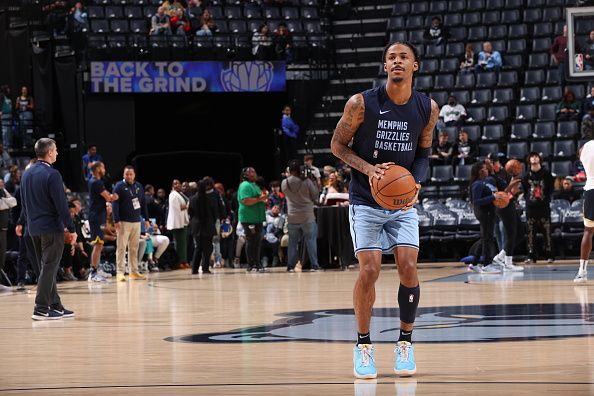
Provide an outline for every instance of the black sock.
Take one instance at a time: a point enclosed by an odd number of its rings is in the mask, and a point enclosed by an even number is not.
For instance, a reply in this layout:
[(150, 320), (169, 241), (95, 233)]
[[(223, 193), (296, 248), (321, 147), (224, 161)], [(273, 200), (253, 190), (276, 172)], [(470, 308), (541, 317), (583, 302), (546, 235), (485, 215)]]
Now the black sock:
[(362, 344), (371, 344), (370, 335), (369, 331), (367, 334), (358, 333), (357, 341), (357, 345)]
[(412, 330), (408, 331), (403, 331), (405, 330), (400, 329), (400, 335), (398, 341), (398, 342), (402, 341), (406, 341), (410, 343), (412, 343)]
[(97, 268), (96, 267), (92, 267), (90, 268), (91, 274), (95, 274), (97, 272)]

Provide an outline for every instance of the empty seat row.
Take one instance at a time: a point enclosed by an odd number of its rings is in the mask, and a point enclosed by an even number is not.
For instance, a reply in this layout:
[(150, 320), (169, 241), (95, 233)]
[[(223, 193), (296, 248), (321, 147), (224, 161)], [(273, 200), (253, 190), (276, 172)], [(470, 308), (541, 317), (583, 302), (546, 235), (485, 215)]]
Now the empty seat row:
[[(516, 96), (516, 92), (513, 88), (484, 89), (464, 90), (451, 92), (447, 91), (433, 91), (429, 92), (429, 96), (435, 100), (441, 106), (447, 102), (447, 97), (451, 94), (455, 96), (458, 102), (464, 106), (499, 104), (522, 103), (533, 103), (560, 102), (562, 95), (562, 91), (560, 86), (546, 86), (544, 87), (525, 87), (521, 88), (519, 98)], [(578, 91), (583, 93), (584, 89), (583, 85), (577, 85)]]
[[(114, 19), (112, 20), (100, 19), (91, 20), (90, 29), (92, 33), (146, 33), (149, 31), (150, 23), (148, 19)], [(256, 32), (263, 21), (256, 21), (232, 20), (228, 21), (224, 20), (216, 20), (217, 29), (217, 33), (234, 33), (243, 34)], [(291, 21), (285, 22), (289, 30), (293, 33), (322, 34), (322, 29), (319, 19), (312, 21)], [(270, 30), (273, 31), (277, 29), (279, 24), (284, 21), (276, 20), (267, 21)]]
[[(513, 140), (545, 139), (553, 141), (553, 137), (562, 140), (575, 138), (579, 133), (577, 121), (560, 121), (556, 124), (552, 121), (539, 121), (534, 123), (517, 123), (512, 125), (510, 138)], [(451, 142), (456, 141), (459, 132), (462, 128), (467, 132), (470, 139), (474, 141), (483, 141), (507, 139), (504, 124), (488, 124), (483, 126), (473, 125), (467, 125), (463, 127), (448, 127), (442, 128), (435, 134), (443, 132), (447, 133)]]
[[(287, 20), (310, 19), (319, 19), (318, 9), (314, 7), (305, 7), (301, 8), (295, 7), (285, 7), (279, 10), (277, 7), (265, 7), (261, 10), (260, 7), (250, 6), (243, 7), (237, 6), (228, 6), (224, 8), (215, 6), (208, 8), (213, 18), (220, 19), (280, 19)], [(88, 13), (90, 18), (136, 18), (144, 13), (142, 5), (130, 5), (124, 6), (116, 5), (100, 6), (102, 5), (88, 6)], [(152, 4), (147, 7), (158, 7), (158, 4)]]
[(481, 11), (486, 9), (495, 10), (499, 9), (514, 10), (526, 8), (531, 8), (542, 9), (543, 7), (556, 8), (571, 4), (571, 0), (481, 0), (440, 0), (436, 1), (399, 2), (393, 5), (392, 11), (392, 15), (422, 14), (432, 14), (450, 12), (462, 12), (466, 10), (470, 10)]

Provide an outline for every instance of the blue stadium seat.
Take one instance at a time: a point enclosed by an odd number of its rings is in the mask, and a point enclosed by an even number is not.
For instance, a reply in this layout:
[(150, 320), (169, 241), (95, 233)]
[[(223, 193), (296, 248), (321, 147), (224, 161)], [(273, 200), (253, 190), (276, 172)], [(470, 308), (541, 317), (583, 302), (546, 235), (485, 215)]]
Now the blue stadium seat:
[(555, 120), (556, 118), (556, 109), (557, 105), (554, 103), (549, 103), (547, 104), (543, 104), (539, 105), (538, 112), (538, 116), (539, 120)]
[(491, 103), (492, 99), (492, 94), (490, 89), (477, 89), (472, 92), (472, 96), (471, 103), (474, 104), (487, 105)]
[(450, 74), (440, 74), (436, 76), (435, 75), (434, 88), (439, 90), (450, 89), (454, 87), (454, 76)]
[(554, 122), (550, 121), (539, 121), (534, 124), (534, 130), (533, 137), (537, 139), (552, 139), (555, 135), (555, 126)]
[(414, 1), (416, 2), (412, 2), (410, 9), (410, 13), (413, 14), (427, 14), (429, 10), (429, 2), (425, 1)]
[(541, 23), (536, 23), (534, 24), (533, 33), (533, 37), (546, 37), (554, 35), (554, 31), (553, 24), (550, 22), (539, 22)]
[(449, 73), (453, 73), (458, 71), (460, 63), (460, 60), (457, 58), (445, 58), (441, 60), (439, 68), (441, 72)]
[(532, 124), (530, 123), (513, 123), (511, 129), (511, 139), (527, 139), (532, 136)]
[(486, 119), (486, 111), (485, 107), (472, 107), (467, 109), (467, 117), (466, 122), (471, 123), (483, 123)]
[(543, 70), (529, 70), (525, 71), (524, 79), (524, 83), (526, 86), (535, 85), (542, 85), (545, 81), (545, 74)]
[(441, 0), (437, 1), (431, 1), (430, 4), (430, 13), (433, 14), (439, 14), (446, 13), (448, 9), (448, 2), (444, 0)]
[(508, 31), (508, 37), (512, 38), (526, 38), (528, 35), (528, 28), (526, 24), (519, 23), (517, 24), (509, 24)]
[(88, 15), (90, 19), (101, 19), (105, 17), (104, 8), (105, 7), (99, 6), (88, 6), (87, 9)]
[(428, 94), (432, 99), (436, 101), (436, 102), (440, 107), (447, 103), (447, 99), (449, 95), (447, 91), (432, 91)]
[[(496, 25), (501, 23), (501, 15), (500, 11), (491, 9), (482, 13), (482, 23), (485, 25)], [(493, 37), (489, 36), (488, 35), (489, 39), (494, 39)], [(490, 4), (489, 3), (489, 8), (491, 8)]]
[(105, 9), (105, 17), (109, 19), (119, 19), (124, 18), (123, 9), (121, 6), (106, 6)]
[(453, 173), (453, 169), (451, 165), (437, 165), (432, 167), (431, 181), (436, 182), (448, 182), (452, 180), (454, 176)]
[(536, 87), (522, 87), (520, 91), (520, 102), (525, 103), (531, 103), (540, 102), (542, 97), (541, 92), (541, 90), (539, 86), (534, 86)]
[(481, 22), (481, 13), (479, 12), (467, 12), (463, 14), (462, 19), (462, 24), (466, 26), (479, 25)]
[(392, 15), (396, 16), (401, 15), (408, 15), (410, 12), (410, 3), (406, 2), (398, 2), (393, 5), (392, 10)]
[(498, 82), (497, 86), (502, 87), (513, 87), (517, 86), (518, 82), (517, 72), (515, 71), (504, 71), (499, 73)]
[(560, 176), (564, 177), (572, 174), (572, 165), (571, 161), (553, 161), (551, 164), (551, 172), (554, 177), (559, 176)]
[(510, 39), (507, 44), (507, 47), (506, 54), (522, 54), (526, 52), (526, 40), (524, 39)]
[(577, 137), (578, 133), (578, 125), (576, 121), (559, 121), (557, 124), (557, 137), (562, 138), (573, 138)]
[(551, 38), (549, 37), (541, 37), (533, 39), (532, 48), (533, 52), (549, 52), (552, 42)]
[(467, 37), (469, 41), (480, 41), (484, 40), (487, 36), (487, 30), (486, 26), (471, 26), (468, 30), (468, 37)]
[(492, 125), (485, 125), (483, 128), (482, 140), (484, 141), (495, 140), (493, 141), (499, 140), (504, 137), (504, 132), (503, 125), (499, 124), (496, 124)]
[(300, 8), (294, 7), (285, 6), (281, 8), (281, 17), (286, 20), (296, 20), (300, 18), (300, 14), (299, 9)]
[(456, 168), (455, 172), (454, 179), (458, 181), (469, 181), (470, 179), (470, 172), (472, 165), (468, 164), (464, 165), (458, 165)]
[(448, 5), (448, 10), (450, 13), (461, 12), (465, 11), (466, 7), (466, 3), (465, 0), (449, 0)]
[(459, 58), (460, 57), (464, 54), (464, 43), (460, 42), (454, 42), (452, 43), (447, 43), (446, 46), (445, 56), (448, 57), (455, 57)]
[(553, 148), (553, 155), (558, 158), (561, 157), (567, 158), (571, 157), (576, 154), (576, 149), (574, 140), (569, 139), (567, 140), (555, 140)]
[[(498, 39), (502, 39), (507, 38), (508, 33), (507, 28), (508, 30), (507, 25), (494, 25), (489, 27), (488, 33), (488, 37), (493, 40)], [(506, 58), (506, 63), (507, 61), (507, 56)]]
[(487, 120), (490, 122), (494, 122), (501, 123), (506, 122), (509, 117), (508, 107), (506, 106), (491, 106), (488, 111)]
[(487, 72), (483, 73), (479, 73), (477, 74), (476, 85), (477, 88), (491, 88), (495, 86), (496, 85), (497, 73), (493, 72)]
[(493, 103), (502, 104), (508, 104), (515, 100), (514, 94), (512, 89), (510, 88), (498, 88), (493, 91)]
[(480, 139), (481, 133), (481, 127), (478, 125), (466, 125), (460, 129), (464, 129), (467, 133), (469, 138), (470, 139), (476, 142)]
[(498, 143), (483, 143), (479, 144), (479, 156), (482, 157), (486, 157), (488, 154), (493, 153), (498, 153), (500, 150)]
[(443, 22), (445, 26), (451, 26), (450, 31), (450, 39), (454, 41), (461, 41), (460, 37), (462, 34), (462, 39), (465, 38), (466, 33), (466, 29), (467, 28), (463, 27), (462, 33), (457, 33), (452, 36), (452, 29), (458, 29), (462, 23), (462, 14), (456, 13), (445, 14)]
[(527, 142), (511, 142), (507, 144), (507, 149), (506, 158), (510, 159), (514, 158), (522, 160), (529, 152), (528, 150), (528, 146)]
[(535, 117), (536, 119), (536, 109), (535, 105), (518, 105), (516, 108), (516, 119), (521, 120), (525, 120), (529, 121), (534, 119)]
[(256, 6), (250, 4), (246, 4), (243, 9), (243, 15), (248, 19), (258, 19), (262, 18), (262, 15), (260, 7), (256, 7)]
[(543, 159), (548, 159), (552, 154), (552, 146), (550, 141), (533, 141), (530, 146), (530, 151), (539, 153)]
[(537, 8), (533, 9), (525, 9), (524, 12), (523, 21), (527, 23), (534, 23), (538, 22), (542, 20), (542, 12), (540, 8)]
[(506, 9), (502, 11), (501, 18), (502, 21), (505, 21), (506, 24), (511, 25), (515, 24), (520, 23), (521, 18), (519, 10), (523, 7), (521, 5), (519, 8), (513, 9)]
[(452, 92), (454, 93), (451, 94), (456, 97), (457, 101), (464, 106), (467, 106), (471, 100), (470, 99), (470, 91), (468, 90), (460, 90)]
[(148, 23), (146, 20), (142, 19), (134, 19), (130, 21), (130, 31), (134, 33), (141, 34), (146, 34), (149, 32)]
[(456, 88), (470, 89), (474, 88), (475, 84), (475, 78), (474, 74), (467, 73), (465, 74), (459, 74), (456, 78)]

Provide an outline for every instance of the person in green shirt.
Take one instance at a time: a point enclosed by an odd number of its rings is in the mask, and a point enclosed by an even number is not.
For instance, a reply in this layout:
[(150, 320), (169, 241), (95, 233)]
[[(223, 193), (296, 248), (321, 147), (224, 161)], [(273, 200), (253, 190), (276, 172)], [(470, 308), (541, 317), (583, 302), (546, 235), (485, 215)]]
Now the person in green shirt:
[(260, 254), (262, 238), (263, 223), (265, 220), (265, 203), (267, 202), (268, 194), (265, 190), (264, 193), (256, 183), (257, 177), (257, 173), (253, 167), (247, 167), (242, 170), (242, 181), (238, 187), (237, 197), (239, 205), (238, 214), (238, 220), (242, 225), (245, 231), (246, 237), (246, 252), (248, 263), (247, 272), (264, 272), (265, 270), (260, 263)]
[(562, 100), (557, 106), (557, 120), (560, 121), (579, 120), (581, 113), (580, 113), (582, 106), (581, 101), (577, 100), (574, 92), (570, 90), (566, 90), (563, 96)]

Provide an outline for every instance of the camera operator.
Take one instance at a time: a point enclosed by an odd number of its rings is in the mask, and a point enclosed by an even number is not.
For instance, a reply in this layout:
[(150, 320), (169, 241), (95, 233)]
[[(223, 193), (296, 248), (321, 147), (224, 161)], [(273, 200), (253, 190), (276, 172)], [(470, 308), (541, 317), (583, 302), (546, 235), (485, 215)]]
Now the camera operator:
[(317, 225), (314, 212), (314, 204), (317, 200), (319, 192), (315, 181), (310, 177), (303, 177), (309, 175), (297, 160), (291, 160), (288, 165), (289, 176), (283, 181), (281, 187), (286, 197), (288, 208), (288, 231), (289, 235), (288, 258), (288, 263), (287, 272), (294, 272), (297, 261), (299, 244), (302, 238), (305, 243), (311, 265), (312, 270), (315, 271), (319, 269), (317, 253)]

